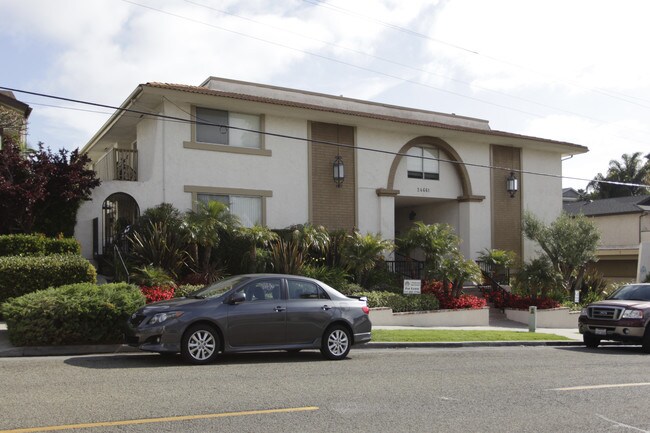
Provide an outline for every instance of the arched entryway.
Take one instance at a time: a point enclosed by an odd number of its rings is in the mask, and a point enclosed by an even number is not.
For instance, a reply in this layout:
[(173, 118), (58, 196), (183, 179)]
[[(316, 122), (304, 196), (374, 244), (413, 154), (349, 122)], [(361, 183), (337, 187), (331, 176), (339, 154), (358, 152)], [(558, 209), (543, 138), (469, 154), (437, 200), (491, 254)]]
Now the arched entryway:
[[(444, 223), (452, 225), (463, 242), (460, 250), (469, 257), (474, 250), (473, 243), (474, 234), (471, 228), (471, 214), (477, 212), (475, 206), (484, 201), (485, 197), (474, 195), (468, 170), (458, 152), (445, 141), (436, 137), (422, 136), (413, 139), (403, 145), (393, 160), (388, 175), (386, 187), (378, 189), (381, 231), (400, 238), (418, 220), (426, 224), (437, 223)], [(418, 165), (418, 154), (423, 165)], [(432, 159), (436, 164), (428, 164)], [(410, 158), (415, 158), (414, 165)], [(478, 244), (484, 243), (482, 238)]]
[(127, 193), (114, 193), (105, 199), (102, 205), (103, 237), (103, 251), (105, 252), (107, 248), (112, 248), (113, 245), (117, 245), (124, 241), (124, 235), (140, 215), (140, 209), (135, 199)]

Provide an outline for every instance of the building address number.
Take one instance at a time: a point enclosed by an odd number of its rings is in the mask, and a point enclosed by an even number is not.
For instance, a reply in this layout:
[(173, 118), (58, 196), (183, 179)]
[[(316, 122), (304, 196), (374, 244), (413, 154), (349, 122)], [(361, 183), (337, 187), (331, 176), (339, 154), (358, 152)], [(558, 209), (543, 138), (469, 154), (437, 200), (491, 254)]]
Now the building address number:
[(430, 189), (426, 187), (417, 187), (417, 192), (426, 192), (426, 193), (430, 192)]

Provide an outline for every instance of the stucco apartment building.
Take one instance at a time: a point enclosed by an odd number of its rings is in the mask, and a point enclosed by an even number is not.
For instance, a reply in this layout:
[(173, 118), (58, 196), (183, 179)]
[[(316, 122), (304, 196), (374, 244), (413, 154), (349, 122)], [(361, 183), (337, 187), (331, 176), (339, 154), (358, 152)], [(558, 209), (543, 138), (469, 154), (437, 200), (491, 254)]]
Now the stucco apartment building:
[[(81, 241), (83, 254), (89, 258), (100, 255), (119, 229), (137, 217), (144, 209), (166, 202), (184, 211), (193, 207), (197, 200), (218, 200), (228, 204), (245, 225), (262, 224), (275, 229), (308, 222), (334, 229), (379, 233), (389, 240), (404, 234), (415, 221), (450, 223), (462, 240), (461, 250), (471, 259), (484, 248), (509, 249), (526, 258), (535, 254), (535, 247), (521, 236), (521, 215), (526, 209), (551, 222), (562, 210), (561, 179), (532, 173), (561, 175), (561, 157), (587, 152), (584, 146), (492, 130), (485, 120), (259, 84), (212, 77), (198, 86), (157, 83), (140, 84), (81, 151), (89, 155), (103, 184), (93, 191), (93, 199), (80, 207), (75, 235)], [(516, 191), (508, 192), (507, 179), (517, 179)], [(342, 163), (343, 172), (333, 175)]]
[(590, 218), (598, 228), (601, 234), (600, 243), (597, 252), (598, 261), (592, 266), (610, 280), (617, 281), (644, 281), (650, 273), (650, 195), (644, 196), (620, 197), (596, 200), (565, 202), (564, 208), (567, 213), (575, 215), (582, 214)]

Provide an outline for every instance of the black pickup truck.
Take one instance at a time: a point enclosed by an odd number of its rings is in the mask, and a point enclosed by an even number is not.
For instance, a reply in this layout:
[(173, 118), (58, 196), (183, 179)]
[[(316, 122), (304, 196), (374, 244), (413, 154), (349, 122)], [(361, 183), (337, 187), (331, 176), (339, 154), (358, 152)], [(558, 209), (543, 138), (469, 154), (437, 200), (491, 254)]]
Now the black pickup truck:
[(579, 319), (579, 331), (583, 336), (584, 344), (590, 348), (596, 348), (602, 340), (610, 340), (637, 343), (642, 345), (643, 352), (650, 353), (650, 284), (630, 284), (621, 287), (604, 300), (590, 304), (582, 310)]

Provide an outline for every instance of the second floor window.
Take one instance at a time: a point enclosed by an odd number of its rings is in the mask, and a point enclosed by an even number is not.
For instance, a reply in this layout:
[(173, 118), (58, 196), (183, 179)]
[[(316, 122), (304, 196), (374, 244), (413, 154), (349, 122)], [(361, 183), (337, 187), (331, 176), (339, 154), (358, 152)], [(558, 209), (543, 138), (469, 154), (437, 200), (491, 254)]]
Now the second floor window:
[(439, 150), (434, 148), (420, 147), (413, 147), (407, 151), (407, 166), (408, 178), (439, 180)]
[[(237, 113), (200, 107), (195, 107), (196, 125), (196, 142), (260, 149), (261, 145), (260, 133), (249, 131), (260, 131), (261, 124), (260, 120), (260, 116), (256, 115)], [(236, 129), (234, 128), (242, 128), (247, 130)]]

